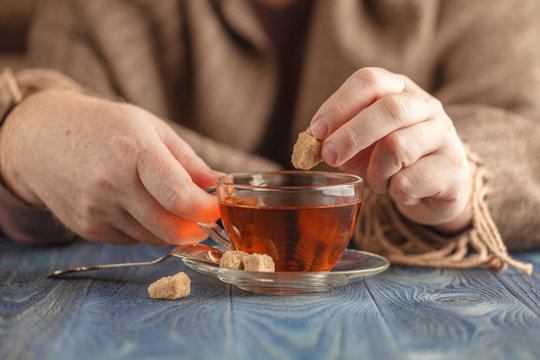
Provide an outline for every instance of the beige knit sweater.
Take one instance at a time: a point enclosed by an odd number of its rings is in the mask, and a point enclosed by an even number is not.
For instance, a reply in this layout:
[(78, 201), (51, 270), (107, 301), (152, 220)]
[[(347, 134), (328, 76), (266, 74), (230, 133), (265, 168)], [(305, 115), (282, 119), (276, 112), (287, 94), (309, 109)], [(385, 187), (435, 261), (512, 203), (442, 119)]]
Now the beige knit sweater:
[[(362, 248), (382, 253), (395, 262), (429, 266), (464, 267), (486, 264), (498, 268), (513, 265), (530, 272), (531, 268), (510, 259), (505, 249), (529, 249), (540, 246), (540, 50), (537, 43), (540, 38), (540, 2), (535, 0), (363, 0), (320, 0), (314, 4), (299, 88), (298, 101), (290, 131), (284, 138), (290, 149), (297, 134), (306, 128), (318, 107), (354, 71), (365, 66), (379, 66), (408, 76), (442, 101), (463, 140), (471, 151), (471, 163), (479, 166), (475, 175), (474, 222), (470, 230), (454, 239), (442, 239), (428, 229), (406, 222), (394, 208), (389, 198), (366, 191), (362, 219), (355, 241)], [(177, 130), (212, 167), (226, 172), (277, 168), (269, 161), (250, 155), (259, 143), (267, 124), (276, 90), (276, 65), (269, 43), (247, 0), (91, 0), (49, 0), (39, 2), (29, 42), (31, 63), (36, 66), (58, 70), (97, 94), (134, 103), (172, 122)], [(19, 74), (19, 79), (39, 84), (45, 76), (50, 84), (62, 78), (60, 74), (36, 71)], [(5, 79), (0, 87), (0, 110), (8, 108), (14, 99)], [(7, 214), (0, 224), (5, 230), (11, 220)]]

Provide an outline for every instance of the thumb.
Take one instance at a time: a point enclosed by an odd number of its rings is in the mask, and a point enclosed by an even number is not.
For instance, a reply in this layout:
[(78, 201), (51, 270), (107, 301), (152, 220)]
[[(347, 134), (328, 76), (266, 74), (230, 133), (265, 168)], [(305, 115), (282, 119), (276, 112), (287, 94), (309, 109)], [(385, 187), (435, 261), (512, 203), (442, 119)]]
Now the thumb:
[[(153, 141), (149, 142), (149, 146), (147, 150), (141, 154), (137, 164), (137, 171), (142, 184), (146, 189), (164, 208), (177, 215), (192, 221), (207, 222), (215, 221), (219, 216), (216, 198), (203, 190), (193, 181), (188, 169), (184, 168), (182, 164), (176, 160), (161, 139), (157, 138)], [(192, 159), (193, 155), (185, 155), (187, 159)], [(208, 182), (211, 177), (207, 175), (208, 180), (204, 180)]]
[(184, 140), (172, 129), (167, 125), (160, 133), (162, 140), (176, 160), (182, 164), (182, 165), (190, 175), (193, 182), (201, 188), (215, 187), (218, 178), (224, 175), (224, 173), (212, 169), (206, 164), (204, 160), (197, 155), (188, 143)]

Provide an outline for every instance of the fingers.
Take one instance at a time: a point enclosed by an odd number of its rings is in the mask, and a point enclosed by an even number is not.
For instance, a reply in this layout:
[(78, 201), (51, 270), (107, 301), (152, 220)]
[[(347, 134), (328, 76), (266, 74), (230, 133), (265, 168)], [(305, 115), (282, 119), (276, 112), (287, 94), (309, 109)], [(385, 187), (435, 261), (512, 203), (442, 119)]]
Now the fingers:
[[(79, 235), (88, 240), (121, 245), (129, 245), (143, 243), (161, 247), (166, 246), (172, 243), (180, 242), (184, 239), (177, 236), (182, 234), (175, 223), (169, 221), (169, 227), (164, 219), (175, 216), (167, 212), (140, 186), (138, 193), (131, 193), (129, 198), (135, 200), (127, 205), (139, 209), (151, 209), (141, 198), (146, 198), (154, 207), (146, 213), (139, 211), (134, 213), (141, 214), (137, 220), (127, 211), (124, 203), (117, 204), (107, 199), (100, 201), (106, 210), (88, 210), (85, 217), (67, 227), (76, 231)], [(202, 229), (198, 235), (187, 239), (196, 241), (206, 237)], [(116, 199), (122, 201), (121, 196)]]
[(324, 140), (322, 148), (322, 157), (328, 165), (335, 167), (341, 166), (355, 155), (393, 131), (426, 120), (433, 114), (443, 109), (438, 101), (405, 76), (392, 73), (380, 68), (363, 68), (354, 73), (320, 108), (315, 115), (310, 125), (309, 131), (318, 138)]
[(113, 245), (133, 245), (138, 244), (138, 240), (134, 239), (127, 235), (123, 232), (115, 228), (111, 227), (106, 227), (108, 228), (104, 228), (102, 232), (97, 232), (92, 235), (88, 235), (82, 236), (87, 240), (105, 243)]
[(437, 111), (440, 106), (439, 102), (433, 98), (426, 99), (411, 93), (402, 93), (388, 96), (379, 100), (363, 110), (327, 137), (322, 146), (322, 157), (328, 165), (336, 167), (341, 165), (352, 158), (355, 154), (371, 145), (396, 130), (427, 120)]
[(470, 178), (468, 174), (468, 168), (460, 169), (456, 168), (446, 157), (438, 155), (430, 155), (419, 160), (412, 166), (402, 170), (392, 177), (388, 191), (390, 195), (394, 200), (399, 211), (411, 220), (420, 224), (435, 226), (443, 225), (440, 230), (449, 231), (460, 231), (470, 223), (472, 215), (469, 198), (470, 198)]
[[(189, 220), (209, 223), (215, 221), (219, 216), (216, 198), (207, 193), (194, 183), (190, 175), (182, 165), (172, 154), (162, 141), (157, 140), (149, 145), (149, 149), (141, 154), (137, 164), (138, 175), (145, 189), (166, 209), (176, 215)], [(192, 167), (204, 167), (198, 160), (194, 159), (195, 155), (186, 143), (177, 145), (186, 151), (182, 160)]]
[[(122, 205), (133, 219), (154, 236), (149, 239), (159, 239), (170, 243), (177, 244), (187, 242), (197, 242), (207, 238), (206, 233), (194, 222), (178, 216), (172, 213), (159, 204), (141, 185), (140, 188), (130, 192), (132, 196), (129, 202)], [(139, 235), (132, 235), (140, 240), (145, 233), (139, 230)]]
[[(446, 156), (438, 155), (429, 155), (418, 160), (411, 166), (403, 169), (393, 176), (390, 181), (388, 192), (393, 199), (399, 204), (410, 206), (415, 206), (419, 204), (421, 200), (429, 198), (436, 200), (443, 200), (449, 203), (454, 202), (466, 202), (466, 199), (459, 198), (463, 184), (460, 184), (461, 179), (468, 179), (468, 176), (455, 176), (456, 172), (461, 172), (462, 169), (457, 169), (449, 160)], [(421, 218), (426, 219), (430, 218), (429, 214), (422, 214)], [(442, 217), (446, 217), (440, 212), (432, 216)]]
[(147, 229), (138, 222), (131, 214), (124, 210), (122, 210), (120, 215), (115, 223), (115, 227), (137, 242), (149, 244), (154, 246), (163, 247), (168, 245), (169, 243), (163, 240)]
[(366, 179), (371, 189), (379, 193), (385, 193), (388, 189), (390, 178), (403, 169), (411, 166), (418, 160), (428, 154), (434, 153), (439, 150), (444, 142), (443, 137), (448, 136), (441, 121), (437, 119), (433, 119), (413, 125), (392, 132), (376, 143), (370, 157), (366, 173)]
[(364, 108), (379, 99), (392, 94), (401, 93), (406, 87), (406, 78), (401, 75), (393, 74), (383, 69), (377, 68), (364, 68), (357, 71), (345, 81), (341, 87), (326, 101), (323, 104), (314, 116), (310, 126), (310, 130), (313, 135), (319, 139), (324, 139), (330, 134), (340, 127)]

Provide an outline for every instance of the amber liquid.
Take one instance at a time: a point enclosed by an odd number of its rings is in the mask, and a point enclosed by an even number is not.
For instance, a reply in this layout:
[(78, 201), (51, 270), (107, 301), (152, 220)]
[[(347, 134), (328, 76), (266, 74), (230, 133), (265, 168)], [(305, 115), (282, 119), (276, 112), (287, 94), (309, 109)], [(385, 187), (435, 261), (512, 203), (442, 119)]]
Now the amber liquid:
[(361, 202), (350, 204), (316, 207), (266, 207), (243, 205), (249, 201), (242, 202), (235, 198), (234, 203), (219, 203), (222, 220), (232, 242), (236, 249), (251, 253), (259, 253), (271, 255), (276, 265), (276, 271), (326, 271), (331, 269), (339, 259), (350, 241), (360, 213)]

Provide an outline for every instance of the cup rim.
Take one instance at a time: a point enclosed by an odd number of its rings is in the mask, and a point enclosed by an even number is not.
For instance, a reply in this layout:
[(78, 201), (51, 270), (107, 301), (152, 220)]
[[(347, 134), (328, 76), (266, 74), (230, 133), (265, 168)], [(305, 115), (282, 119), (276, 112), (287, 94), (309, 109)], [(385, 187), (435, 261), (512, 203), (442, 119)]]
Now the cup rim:
[[(322, 171), (287, 170), (279, 170), (277, 171), (255, 171), (231, 173), (226, 174), (218, 178), (217, 181), (218, 185), (230, 186), (235, 188), (271, 190), (308, 190), (329, 189), (333, 189), (341, 187), (348, 187), (352, 186), (363, 185), (364, 181), (362, 177), (354, 174), (340, 172)], [(239, 184), (232, 182), (226, 182), (224, 178), (228, 177), (247, 176), (252, 176), (258, 174), (306, 174), (321, 175), (344, 176), (355, 179), (353, 181), (343, 182), (345, 183), (323, 185), (305, 186), (275, 186), (261, 185)]]

